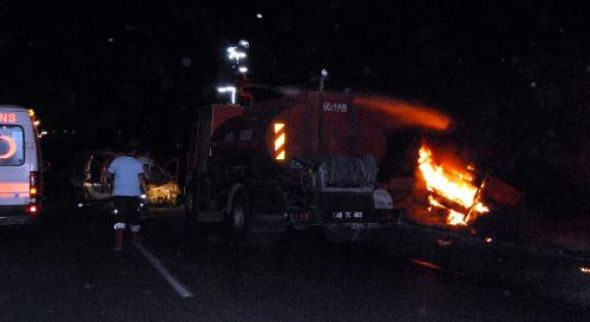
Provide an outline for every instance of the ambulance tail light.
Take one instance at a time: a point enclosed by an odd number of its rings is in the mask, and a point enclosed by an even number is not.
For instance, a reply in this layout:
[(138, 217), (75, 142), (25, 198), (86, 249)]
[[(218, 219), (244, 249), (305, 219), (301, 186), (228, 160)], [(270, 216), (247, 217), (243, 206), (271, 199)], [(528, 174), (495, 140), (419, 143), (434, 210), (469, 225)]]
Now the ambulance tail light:
[(30, 172), (29, 181), (29, 191), (30, 197), (36, 197), (40, 194), (39, 187), (39, 172), (37, 171), (32, 171)]
[(40, 210), (38, 205), (34, 204), (30, 204), (32, 205), (28, 205), (26, 209), (27, 214), (31, 215), (32, 216), (36, 216)]

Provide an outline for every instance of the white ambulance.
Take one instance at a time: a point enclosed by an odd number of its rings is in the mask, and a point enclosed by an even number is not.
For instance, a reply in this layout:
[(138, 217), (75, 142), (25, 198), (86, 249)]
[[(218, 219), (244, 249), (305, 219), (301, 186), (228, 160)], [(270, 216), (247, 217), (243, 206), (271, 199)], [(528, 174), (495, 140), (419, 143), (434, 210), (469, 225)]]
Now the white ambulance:
[(42, 193), (41, 176), (41, 156), (37, 133), (34, 123), (34, 112), (17, 106), (0, 105), (0, 225), (8, 225), (32, 223), (37, 219), (41, 210), (41, 197)]

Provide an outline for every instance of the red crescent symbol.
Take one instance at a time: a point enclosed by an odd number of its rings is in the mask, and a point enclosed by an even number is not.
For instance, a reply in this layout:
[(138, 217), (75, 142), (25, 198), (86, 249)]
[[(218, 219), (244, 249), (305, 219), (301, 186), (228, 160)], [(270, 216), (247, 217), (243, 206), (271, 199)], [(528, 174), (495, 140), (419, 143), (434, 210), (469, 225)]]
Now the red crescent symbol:
[(0, 140), (6, 141), (9, 147), (8, 151), (4, 154), (0, 155), (0, 159), (7, 159), (12, 157), (16, 152), (16, 143), (13, 138), (10, 137), (5, 135), (0, 135)]

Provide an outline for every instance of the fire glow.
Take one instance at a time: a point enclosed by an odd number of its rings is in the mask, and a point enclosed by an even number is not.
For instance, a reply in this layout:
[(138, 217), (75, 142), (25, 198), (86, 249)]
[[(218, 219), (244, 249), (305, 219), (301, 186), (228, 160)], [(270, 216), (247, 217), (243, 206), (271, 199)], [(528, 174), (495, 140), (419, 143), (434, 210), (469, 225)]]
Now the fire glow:
[[(428, 201), (430, 206), (428, 209), (432, 212), (433, 208), (441, 209), (446, 211), (446, 224), (453, 225), (466, 225), (475, 219), (480, 214), (486, 213), (490, 210), (478, 200), (479, 192), (483, 185), (479, 187), (474, 184), (474, 176), (464, 171), (457, 171), (447, 166), (435, 163), (432, 154), (432, 150), (424, 144), (419, 151), (418, 168), (426, 184), (426, 188), (429, 192)], [(452, 208), (438, 201), (435, 196), (445, 199), (449, 202), (457, 205), (466, 210), (462, 212)]]

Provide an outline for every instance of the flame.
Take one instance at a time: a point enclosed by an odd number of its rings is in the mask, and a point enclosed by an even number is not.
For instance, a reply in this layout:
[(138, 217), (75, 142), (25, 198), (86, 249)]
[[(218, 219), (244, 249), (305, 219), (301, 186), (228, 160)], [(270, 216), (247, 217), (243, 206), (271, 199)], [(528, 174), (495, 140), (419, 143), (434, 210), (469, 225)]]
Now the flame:
[[(423, 178), (426, 185), (426, 189), (430, 192), (428, 199), (430, 206), (428, 209), (432, 213), (432, 208), (436, 208), (445, 210), (447, 214), (446, 223), (450, 225), (466, 225), (473, 220), (479, 215), (490, 211), (484, 204), (479, 201), (478, 191), (484, 186), (478, 186), (474, 184), (475, 178), (470, 173), (452, 168), (447, 165), (436, 164), (433, 159), (431, 149), (423, 144), (419, 151), (418, 168)], [(436, 200), (435, 195), (451, 203), (456, 204), (468, 211), (462, 212), (444, 204)]]
[(449, 212), (447, 220), (447, 224), (452, 225), (467, 225), (466, 218), (467, 217), (463, 214), (449, 208)]

